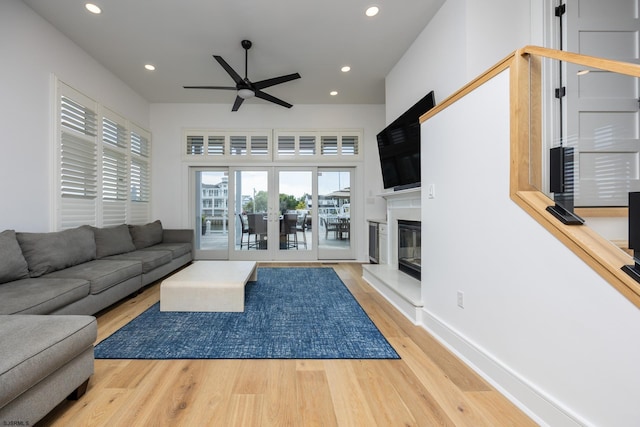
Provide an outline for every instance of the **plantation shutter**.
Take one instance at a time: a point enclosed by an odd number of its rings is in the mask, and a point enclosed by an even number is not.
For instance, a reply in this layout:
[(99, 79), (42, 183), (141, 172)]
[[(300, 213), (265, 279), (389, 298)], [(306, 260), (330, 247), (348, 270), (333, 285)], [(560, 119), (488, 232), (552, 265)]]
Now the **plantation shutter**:
[(343, 135), (341, 141), (341, 155), (358, 155), (358, 136), (354, 135)]
[(58, 120), (56, 130), (56, 155), (58, 195), (55, 199), (56, 229), (65, 229), (86, 225), (101, 227), (129, 223), (136, 224), (150, 222), (150, 180), (151, 174), (150, 133), (136, 126), (129, 121), (56, 79), (56, 107)]
[(321, 136), (321, 153), (323, 156), (330, 155), (338, 155), (338, 140), (337, 136)]
[(131, 153), (130, 176), (130, 208), (129, 223), (136, 224), (142, 224), (150, 221), (150, 198), (151, 194), (150, 187), (150, 134), (142, 129), (132, 126), (131, 137)]
[(127, 152), (129, 140), (125, 120), (114, 113), (106, 109), (102, 122), (102, 226), (110, 226), (122, 224), (127, 221), (128, 184), (128, 167)]
[(204, 137), (200, 135), (187, 135), (186, 155), (202, 155), (204, 152)]
[(277, 149), (278, 155), (283, 156), (293, 155), (296, 153), (295, 146), (295, 136), (291, 135), (280, 135), (277, 141), (278, 147)]
[(96, 113), (97, 105), (94, 101), (65, 85), (60, 84), (58, 88), (59, 134), (58, 156), (59, 178), (59, 191), (57, 224), (60, 229), (71, 228), (86, 224), (96, 225), (97, 209), (98, 178), (97, 173), (97, 122)]
[(225, 135), (211, 135), (208, 137), (207, 154), (210, 155), (217, 156), (221, 156), (225, 155)]
[(316, 153), (316, 136), (311, 136), (301, 135), (299, 138), (299, 154), (304, 156), (315, 155)]
[(247, 155), (247, 137), (238, 135), (238, 136), (235, 135), (230, 137), (231, 155)]
[(269, 145), (267, 136), (251, 136), (251, 155), (258, 155), (265, 156), (269, 154)]

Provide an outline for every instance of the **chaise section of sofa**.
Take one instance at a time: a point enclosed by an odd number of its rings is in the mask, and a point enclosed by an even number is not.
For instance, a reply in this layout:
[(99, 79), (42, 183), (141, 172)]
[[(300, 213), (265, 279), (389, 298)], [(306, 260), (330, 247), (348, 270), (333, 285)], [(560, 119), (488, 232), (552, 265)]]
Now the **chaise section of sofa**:
[(93, 345), (97, 336), (97, 327), (95, 318), (90, 316), (0, 315), (0, 393), (0, 425), (33, 425), (67, 397), (77, 398), (84, 393), (90, 377), (94, 371), (94, 360)]

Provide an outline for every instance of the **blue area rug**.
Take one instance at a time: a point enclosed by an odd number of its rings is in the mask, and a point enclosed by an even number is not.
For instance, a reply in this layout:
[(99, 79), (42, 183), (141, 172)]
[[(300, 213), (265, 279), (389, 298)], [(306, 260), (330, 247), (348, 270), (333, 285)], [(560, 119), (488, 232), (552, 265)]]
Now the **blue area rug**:
[(95, 358), (100, 359), (398, 359), (399, 356), (369, 318), (332, 268), (258, 268), (258, 282), (248, 282), (245, 291), (245, 313), (159, 312), (159, 303), (153, 306), (95, 347)]

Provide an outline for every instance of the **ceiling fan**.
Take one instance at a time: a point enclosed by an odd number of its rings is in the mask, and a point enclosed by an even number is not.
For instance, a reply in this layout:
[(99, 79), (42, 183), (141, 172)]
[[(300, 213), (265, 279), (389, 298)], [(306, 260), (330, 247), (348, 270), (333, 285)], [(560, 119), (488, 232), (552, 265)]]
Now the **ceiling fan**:
[(237, 111), (245, 99), (248, 99), (254, 96), (277, 104), (290, 109), (293, 105), (262, 91), (262, 89), (297, 79), (301, 77), (298, 73), (291, 74), (255, 82), (251, 82), (247, 76), (248, 52), (252, 45), (252, 42), (248, 40), (242, 40), (241, 44), (245, 51), (245, 75), (244, 79), (220, 56), (212, 55), (218, 62), (233, 79), (237, 86), (182, 86), (186, 89), (207, 89), (236, 90), (237, 94), (232, 111)]

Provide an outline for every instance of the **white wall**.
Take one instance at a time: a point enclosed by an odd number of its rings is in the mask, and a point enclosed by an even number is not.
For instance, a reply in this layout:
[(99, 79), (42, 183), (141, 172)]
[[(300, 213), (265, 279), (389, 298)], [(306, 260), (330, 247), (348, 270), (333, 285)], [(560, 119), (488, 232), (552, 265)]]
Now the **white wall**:
[[(640, 407), (636, 404), (640, 393), (640, 340), (640, 314), (639, 310), (509, 199), (509, 79), (506, 71), (463, 100), (448, 108), (422, 126), (425, 182), (436, 186), (436, 199), (423, 199), (423, 299), (425, 303), (425, 326), (436, 332), (463, 356), (527, 406), (549, 425), (572, 425), (572, 419), (588, 425), (611, 426), (633, 426), (640, 420)], [(458, 291), (464, 292), (464, 310), (456, 305)], [(521, 387), (532, 389), (540, 398), (531, 398)], [(465, 126), (454, 125), (464, 119)]]
[(541, 13), (540, 8), (531, 6), (529, 0), (487, 0), (482, 2), (462, 0), (447, 0), (434, 17), (386, 78), (386, 122), (390, 123), (429, 91), (434, 89), (437, 103), (446, 98), (515, 50), (533, 42), (537, 42), (541, 17), (531, 15), (531, 9)]
[(169, 226), (192, 226), (188, 217), (188, 179), (182, 159), (182, 131), (186, 129), (364, 129), (364, 174), (359, 193), (354, 196), (363, 206), (356, 219), (362, 226), (359, 241), (357, 258), (366, 260), (366, 239), (365, 218), (384, 217), (386, 211), (383, 199), (374, 196), (383, 191), (377, 150), (376, 135), (384, 126), (384, 107), (380, 105), (296, 105), (290, 109), (259, 103), (253, 104), (245, 103), (238, 112), (230, 112), (231, 105), (199, 104), (152, 104), (151, 109), (151, 128), (153, 135), (153, 161), (155, 166), (153, 172), (153, 217), (158, 217)]
[(149, 123), (149, 107), (147, 103), (98, 63), (19, 0), (1, 0), (0, 5), (0, 127), (2, 133), (0, 140), (0, 160), (2, 205), (0, 209), (0, 230), (9, 228), (21, 231), (47, 231), (51, 229), (53, 220), (52, 195), (53, 157), (52, 146), (52, 75), (56, 75), (63, 81), (108, 107), (146, 128)]

